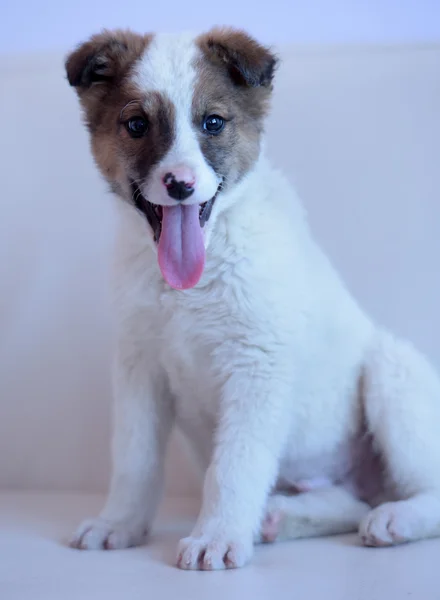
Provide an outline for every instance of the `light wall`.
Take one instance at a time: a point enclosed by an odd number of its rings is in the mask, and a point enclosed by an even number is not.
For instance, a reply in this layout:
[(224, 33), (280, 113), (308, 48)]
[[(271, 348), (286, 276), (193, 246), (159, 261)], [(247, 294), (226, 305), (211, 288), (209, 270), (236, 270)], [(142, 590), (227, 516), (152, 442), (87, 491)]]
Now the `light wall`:
[[(0, 112), (3, 116), (0, 150), (0, 283), (0, 487), (101, 490), (107, 485), (109, 460), (110, 363), (108, 270), (113, 228), (111, 200), (92, 163), (75, 96), (65, 81), (60, 54), (47, 59), (32, 57), (0, 61)], [(274, 107), (268, 126), (268, 151), (274, 162), (283, 168), (297, 187), (310, 214), (312, 228), (357, 297), (377, 321), (414, 341), (440, 368), (440, 234), (440, 171), (437, 164), (440, 153), (440, 47), (383, 49), (287, 50), (277, 79)], [(174, 451), (170, 465), (169, 489), (176, 494), (193, 492), (193, 473), (183, 466), (180, 452)]]
[(257, 0), (224, 0), (220, 3), (207, 3), (203, 0), (167, 0), (160, 2), (141, 0), (76, 0), (68, 2), (61, 0), (27, 0), (21, 1), (3, 0), (0, 12), (0, 52), (44, 50), (70, 47), (90, 34), (104, 27), (131, 27), (137, 30), (150, 31), (200, 30), (209, 28), (214, 24), (228, 24), (246, 28), (255, 35), (270, 43), (294, 42), (331, 43), (357, 42), (363, 43), (422, 42), (440, 40), (440, 2), (436, 0), (272, 0), (268, 3)]

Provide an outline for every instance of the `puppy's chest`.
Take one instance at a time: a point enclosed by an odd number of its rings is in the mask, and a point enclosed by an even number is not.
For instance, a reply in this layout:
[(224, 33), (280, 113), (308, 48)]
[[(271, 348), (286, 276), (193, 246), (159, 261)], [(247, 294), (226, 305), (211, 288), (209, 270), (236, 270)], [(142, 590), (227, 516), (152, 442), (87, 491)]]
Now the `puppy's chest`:
[(217, 350), (228, 340), (232, 333), (231, 315), (226, 302), (204, 301), (196, 296), (183, 294), (176, 300), (176, 293), (162, 296), (160, 322), (156, 321), (155, 327), (159, 326), (158, 337), (158, 352), (161, 364), (167, 373), (172, 391), (176, 396), (191, 395), (199, 397), (208, 394), (215, 385), (216, 359)]

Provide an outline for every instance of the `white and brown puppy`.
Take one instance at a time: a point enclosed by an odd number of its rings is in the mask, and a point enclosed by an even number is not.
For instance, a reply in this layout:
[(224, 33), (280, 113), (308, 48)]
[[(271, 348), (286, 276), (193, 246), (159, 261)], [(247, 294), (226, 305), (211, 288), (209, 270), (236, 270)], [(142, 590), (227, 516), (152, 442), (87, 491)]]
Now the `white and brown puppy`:
[(440, 381), (429, 363), (410, 346), (377, 327), (355, 302), (310, 234), (301, 205), (285, 178), (268, 164), (261, 152), (263, 126), (270, 98), (276, 61), (271, 52), (241, 32), (217, 29), (200, 37), (145, 35), (117, 31), (98, 34), (67, 57), (67, 75), (80, 97), (97, 165), (118, 198), (119, 220), (115, 272), (115, 306), (118, 340), (114, 374), (115, 408), (114, 468), (110, 493), (101, 515), (81, 526), (71, 544), (83, 549), (120, 548), (141, 543), (149, 529), (161, 494), (165, 448), (174, 421), (188, 435), (206, 472), (201, 512), (191, 535), (180, 542), (177, 565), (185, 569), (218, 569), (243, 566), (252, 555), (253, 543), (358, 530), (365, 545), (385, 546), (440, 534)]

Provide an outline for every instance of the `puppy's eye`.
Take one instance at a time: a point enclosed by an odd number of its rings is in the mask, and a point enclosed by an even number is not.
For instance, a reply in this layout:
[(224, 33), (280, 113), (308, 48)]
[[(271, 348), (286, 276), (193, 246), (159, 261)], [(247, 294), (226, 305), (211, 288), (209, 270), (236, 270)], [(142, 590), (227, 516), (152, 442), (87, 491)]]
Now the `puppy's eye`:
[(225, 125), (225, 120), (221, 116), (215, 115), (209, 115), (204, 119), (203, 126), (204, 131), (212, 135), (218, 135), (223, 129)]
[(125, 126), (129, 134), (134, 138), (138, 138), (142, 137), (146, 133), (148, 129), (148, 125), (147, 120), (143, 117), (136, 117), (138, 116), (130, 118), (127, 122), (126, 120)]

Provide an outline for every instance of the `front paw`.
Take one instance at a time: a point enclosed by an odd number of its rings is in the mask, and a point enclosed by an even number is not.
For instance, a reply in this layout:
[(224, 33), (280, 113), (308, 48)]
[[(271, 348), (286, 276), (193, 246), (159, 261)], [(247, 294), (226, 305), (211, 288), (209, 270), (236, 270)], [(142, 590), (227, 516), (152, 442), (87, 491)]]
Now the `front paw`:
[(217, 570), (238, 568), (244, 566), (250, 559), (253, 553), (253, 546), (252, 539), (248, 539), (238, 536), (220, 534), (218, 535), (206, 535), (198, 537), (188, 537), (181, 540), (178, 547), (177, 567), (186, 570)]
[(83, 550), (106, 550), (121, 549), (141, 545), (144, 543), (147, 535), (147, 529), (141, 526), (137, 523), (113, 521), (98, 517), (83, 522), (73, 536), (70, 542), (70, 547)]

